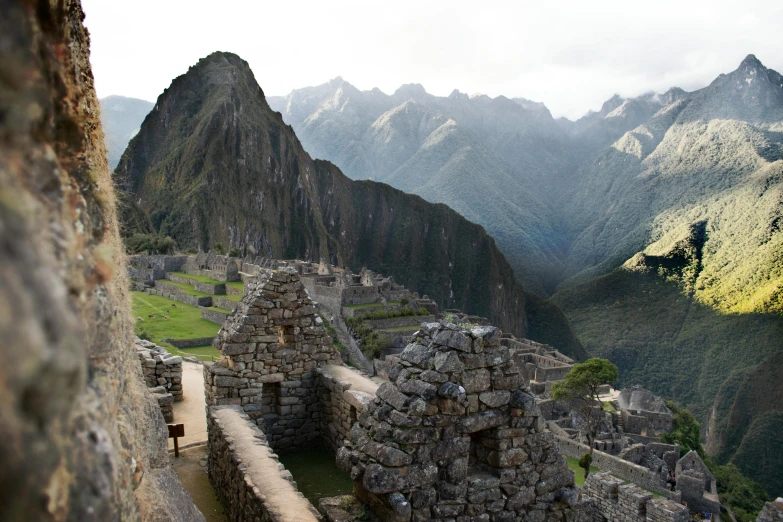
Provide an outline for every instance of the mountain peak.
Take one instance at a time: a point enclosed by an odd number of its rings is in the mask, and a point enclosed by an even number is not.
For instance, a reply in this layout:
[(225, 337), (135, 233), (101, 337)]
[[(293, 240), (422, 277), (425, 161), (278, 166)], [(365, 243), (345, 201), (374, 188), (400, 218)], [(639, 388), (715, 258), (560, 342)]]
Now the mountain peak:
[(763, 64), (758, 60), (754, 54), (748, 54), (743, 60), (740, 64), (739, 68), (751, 67), (756, 68), (763, 67)]
[(394, 96), (405, 96), (411, 98), (419, 98), (423, 97), (427, 95), (425, 88), (419, 83), (412, 83), (410, 84), (403, 84), (394, 92)]

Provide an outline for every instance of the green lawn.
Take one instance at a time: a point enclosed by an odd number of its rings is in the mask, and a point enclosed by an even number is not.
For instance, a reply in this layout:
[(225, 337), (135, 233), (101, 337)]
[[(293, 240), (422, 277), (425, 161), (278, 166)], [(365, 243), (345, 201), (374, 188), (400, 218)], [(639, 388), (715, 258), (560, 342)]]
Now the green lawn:
[(162, 280), (161, 282), (178, 288), (184, 293), (196, 297), (213, 297), (213, 295), (198, 291), (194, 289), (192, 285), (189, 284), (176, 282), (168, 280)]
[(616, 412), (616, 410), (612, 404), (611, 402), (607, 401), (606, 402), (602, 402), (602, 409), (607, 412)]
[(202, 346), (180, 349), (167, 347), (172, 354), (183, 356), (195, 356), (206, 361), (212, 361), (214, 356), (215, 358), (219, 358), (220, 354), (215, 348), (210, 345), (208, 346)]
[(232, 301), (238, 302), (242, 299), (243, 295), (221, 295), (220, 297), (226, 298)]
[(186, 278), (190, 280), (203, 283), (216, 284), (227, 284), (223, 281), (220, 281), (204, 276), (188, 274), (184, 272), (176, 271), (171, 271), (170, 273), (174, 274), (181, 277)]
[[(568, 463), (568, 467), (574, 472), (575, 476), (575, 483), (580, 486), (584, 486), (584, 469), (580, 467), (579, 468), (578, 459), (570, 457), (566, 457)], [(590, 473), (601, 471), (599, 469), (591, 465), (590, 468)]]
[(151, 341), (166, 347), (170, 351), (179, 355), (194, 355), (198, 354), (217, 355), (217, 351), (210, 347), (211, 353), (207, 354), (207, 347), (188, 348), (184, 350), (179, 350), (167, 343), (160, 341), (164, 338), (185, 339), (212, 337), (216, 336), (220, 326), (200, 317), (200, 308), (162, 297), (134, 291), (132, 295), (136, 334), (146, 333)]
[(243, 291), (244, 291), (244, 282), (240, 280), (241, 281), (237, 281), (227, 282), (225, 283), (227, 287), (229, 287)]

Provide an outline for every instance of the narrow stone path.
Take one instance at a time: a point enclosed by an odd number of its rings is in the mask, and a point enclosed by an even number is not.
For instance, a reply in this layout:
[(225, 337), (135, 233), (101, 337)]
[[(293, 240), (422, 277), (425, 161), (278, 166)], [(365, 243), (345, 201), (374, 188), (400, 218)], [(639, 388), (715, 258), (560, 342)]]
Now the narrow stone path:
[(190, 495), (194, 503), (206, 518), (206, 522), (228, 522), (222, 505), (219, 501), (209, 481), (205, 465), (207, 454), (206, 446), (200, 446), (181, 451), (179, 459), (170, 454), (170, 459), (172, 466), (184, 488)]
[[(182, 377), (184, 396), (184, 401), (175, 402), (173, 406), (175, 423), (183, 423), (185, 428), (185, 437), (178, 438), (179, 447), (207, 441), (204, 383), (203, 378), (203, 368), (201, 364), (183, 361), (182, 367), (183, 371)], [(169, 449), (173, 449), (173, 439), (169, 439)]]

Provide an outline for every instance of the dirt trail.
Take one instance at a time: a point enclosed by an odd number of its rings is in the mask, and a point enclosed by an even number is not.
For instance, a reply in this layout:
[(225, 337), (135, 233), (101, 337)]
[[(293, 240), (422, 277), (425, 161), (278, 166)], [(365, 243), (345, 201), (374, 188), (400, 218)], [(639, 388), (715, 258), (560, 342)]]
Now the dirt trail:
[(223, 507), (217, 498), (214, 490), (209, 482), (207, 473), (204, 465), (207, 454), (206, 445), (181, 451), (179, 459), (170, 454), (170, 461), (184, 488), (191, 496), (193, 502), (206, 518), (206, 522), (229, 522), (223, 511)]
[[(178, 442), (180, 447), (190, 444), (207, 441), (204, 384), (201, 364), (183, 361), (183, 379), (184, 401), (175, 402), (173, 406), (175, 423), (183, 423), (185, 428), (185, 437), (179, 438)], [(169, 449), (173, 449), (173, 439), (169, 439)]]

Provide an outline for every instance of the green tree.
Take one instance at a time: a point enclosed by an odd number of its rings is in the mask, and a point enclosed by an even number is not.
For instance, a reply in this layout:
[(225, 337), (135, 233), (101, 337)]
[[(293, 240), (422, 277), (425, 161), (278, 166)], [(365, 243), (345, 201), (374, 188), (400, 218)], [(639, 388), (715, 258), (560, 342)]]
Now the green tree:
[(220, 242), (218, 242), (214, 244), (213, 250), (214, 250), (216, 254), (220, 255), (224, 255), (225, 254), (225, 250), (223, 246)]
[(667, 401), (666, 406), (674, 412), (673, 419), (673, 427), (671, 431), (660, 436), (661, 441), (668, 444), (678, 444), (682, 449), (683, 454), (691, 450), (695, 450), (704, 459), (704, 451), (700, 442), (700, 425), (693, 416), (687, 409), (681, 407), (672, 401)]
[(235, 248), (231, 248), (228, 255), (230, 256), (228, 257), (234, 257), (236, 258), (241, 257), (241, 250), (240, 252), (239, 248), (233, 247)]
[[(556, 382), (552, 387), (552, 396), (554, 400), (565, 401), (572, 401), (580, 404), (585, 417), (590, 456), (592, 456), (595, 437), (601, 413), (600, 407), (598, 416), (592, 414), (595, 406), (600, 406), (599, 393), (599, 388), (616, 381), (618, 377), (618, 368), (608, 360), (600, 358), (592, 358), (583, 363), (576, 363), (568, 373), (563, 381)], [(589, 471), (589, 463), (585, 475), (586, 478)]]

